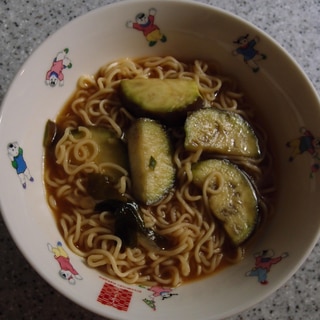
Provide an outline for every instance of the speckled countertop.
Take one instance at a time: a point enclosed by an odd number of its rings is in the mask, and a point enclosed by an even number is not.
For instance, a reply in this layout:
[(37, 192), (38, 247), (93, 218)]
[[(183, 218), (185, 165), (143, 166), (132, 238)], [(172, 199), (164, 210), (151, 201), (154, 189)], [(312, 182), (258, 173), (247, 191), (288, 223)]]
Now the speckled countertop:
[[(57, 0), (53, 1), (45, 0), (24, 0), (20, 1), (6, 0), (0, 0), (0, 44), (1, 48), (0, 65), (0, 102), (1, 102), (13, 78), (27, 57), (51, 34), (71, 20), (95, 8), (114, 2), (110, 0)], [(227, 10), (248, 20), (271, 35), (291, 54), (302, 67), (314, 85), (318, 93), (320, 92), (320, 0), (228, 0), (201, 0), (200, 2), (208, 3)], [(33, 270), (17, 248), (0, 216), (0, 319), (102, 319), (87, 311), (71, 302), (53, 289)], [(320, 319), (320, 242), (318, 242), (311, 254), (295, 275), (281, 288), (267, 299), (254, 307), (228, 320), (251, 319), (255, 320), (284, 319), (290, 320), (303, 319)]]

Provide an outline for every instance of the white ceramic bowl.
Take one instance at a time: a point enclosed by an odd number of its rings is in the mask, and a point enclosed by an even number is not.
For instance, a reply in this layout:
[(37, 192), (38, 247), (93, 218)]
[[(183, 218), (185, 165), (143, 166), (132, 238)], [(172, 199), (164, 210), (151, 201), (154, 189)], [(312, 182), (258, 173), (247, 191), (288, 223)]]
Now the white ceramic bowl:
[[(290, 57), (267, 35), (242, 19), (218, 9), (197, 3), (180, 1), (161, 1), (139, 0), (119, 3), (101, 8), (73, 21), (50, 37), (27, 61), (17, 75), (3, 103), (0, 122), (0, 169), (2, 182), (0, 186), (1, 207), (5, 221), (15, 241), (26, 258), (40, 275), (60, 292), (83, 307), (103, 316), (120, 319), (218, 319), (235, 314), (259, 302), (286, 282), (296, 271), (309, 254), (319, 236), (320, 216), (317, 211), (320, 201), (318, 140), (320, 117), (319, 99), (304, 73)], [(231, 74), (250, 97), (263, 119), (273, 150), (277, 171), (278, 191), (275, 215), (246, 254), (246, 258), (240, 263), (204, 279), (186, 284), (176, 288), (158, 288), (152, 291), (145, 287), (130, 285), (109, 278), (87, 267), (79, 256), (72, 253), (62, 239), (45, 198), (43, 182), (43, 155), (42, 142), (44, 127), (47, 119), (54, 119), (73, 91), (77, 80), (83, 74), (93, 74), (105, 63), (124, 57), (156, 56), (170, 55), (185, 59), (218, 60), (226, 74)], [(166, 36), (166, 42), (159, 41), (150, 46), (144, 34), (126, 26), (127, 21), (132, 20), (141, 12), (148, 15), (150, 9), (156, 9), (154, 22)], [(66, 48), (65, 53), (72, 63), (72, 68), (63, 69), (64, 82), (54, 88), (46, 84), (45, 79), (53, 59)], [(81, 276), (73, 278), (73, 284), (58, 275), (61, 268), (48, 248), (48, 244), (57, 248), (59, 240), (69, 256), (72, 265)], [(28, 175), (19, 175), (7, 151), (8, 144), (16, 142), (20, 147), (33, 181), (29, 181)], [(261, 55), (249, 50), (246, 64), (241, 49), (234, 53), (241, 44), (234, 42), (242, 36), (246, 36), (248, 40)], [(254, 268), (267, 276), (268, 285), (261, 285), (257, 276), (248, 276)], [(264, 262), (270, 264), (269, 271), (265, 264), (257, 262), (263, 252)], [(288, 161), (292, 155), (295, 161)]]

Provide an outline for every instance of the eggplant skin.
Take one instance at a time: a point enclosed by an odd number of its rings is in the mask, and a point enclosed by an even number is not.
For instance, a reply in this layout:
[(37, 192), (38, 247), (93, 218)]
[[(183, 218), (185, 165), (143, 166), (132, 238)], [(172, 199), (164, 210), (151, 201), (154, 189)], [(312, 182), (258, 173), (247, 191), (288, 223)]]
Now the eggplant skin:
[(201, 148), (204, 152), (215, 153), (226, 155), (242, 156), (254, 158), (259, 158), (261, 154), (258, 137), (252, 127), (243, 117), (236, 113), (231, 111), (220, 110), (216, 108), (205, 108), (189, 114), (184, 125), (186, 135), (185, 142), (185, 148), (189, 151), (195, 151)]
[(241, 170), (238, 166), (227, 160), (213, 159), (197, 162), (192, 168), (193, 183), (202, 189), (209, 176), (210, 178), (209, 185), (210, 189), (218, 191), (209, 195), (208, 203), (212, 214), (221, 222), (226, 233), (234, 245), (238, 246), (246, 242), (251, 236), (255, 230), (260, 219), (259, 208), (258, 204), (259, 200), (254, 186), (245, 172)]
[(120, 86), (120, 98), (124, 107), (133, 115), (136, 117), (145, 117), (157, 120), (169, 126), (182, 125), (187, 117), (188, 112), (194, 111), (200, 109), (203, 105), (203, 100), (199, 92), (197, 84), (194, 80), (180, 79), (126, 79), (121, 81)]
[(150, 205), (160, 200), (173, 188), (175, 181), (175, 176), (176, 170), (173, 161), (173, 151), (170, 139), (165, 127), (156, 121), (148, 118), (139, 118), (133, 123), (128, 132), (128, 144), (129, 160), (134, 196), (136, 200), (143, 204)]

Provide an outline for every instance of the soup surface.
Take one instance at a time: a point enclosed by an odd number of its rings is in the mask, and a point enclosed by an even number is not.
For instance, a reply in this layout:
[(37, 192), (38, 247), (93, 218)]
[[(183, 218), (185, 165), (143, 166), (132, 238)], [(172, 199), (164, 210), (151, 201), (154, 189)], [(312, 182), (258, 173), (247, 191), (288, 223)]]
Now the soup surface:
[[(240, 261), (243, 257), (246, 244), (271, 213), (271, 200), (274, 190), (273, 181), (269, 179), (273, 171), (271, 158), (266, 143), (266, 134), (257, 123), (252, 106), (233, 80), (220, 74), (217, 64), (201, 61), (182, 62), (172, 57), (149, 57), (138, 59), (124, 59), (103, 65), (95, 76), (82, 76), (78, 81), (76, 90), (55, 120), (47, 125), (45, 137), (44, 179), (48, 202), (56, 217), (60, 232), (71, 250), (83, 258), (89, 267), (97, 268), (112, 277), (119, 278), (126, 282), (148, 285), (160, 284), (175, 287), (186, 281), (210, 274), (223, 265)], [(144, 110), (140, 102), (136, 102), (137, 83), (129, 82), (129, 89), (125, 88), (125, 79), (179, 79), (169, 84), (169, 89), (157, 89), (151, 96), (146, 94), (158, 83), (144, 82), (141, 97), (150, 104)], [(183, 93), (172, 99), (182, 83), (181, 79), (192, 82), (198, 95), (191, 101), (182, 103), (182, 110), (169, 110), (170, 104), (180, 99), (187, 99)], [(168, 110), (160, 110), (156, 98), (165, 97), (169, 104)], [(246, 153), (253, 146), (253, 153)], [(239, 140), (246, 142), (241, 147)]]

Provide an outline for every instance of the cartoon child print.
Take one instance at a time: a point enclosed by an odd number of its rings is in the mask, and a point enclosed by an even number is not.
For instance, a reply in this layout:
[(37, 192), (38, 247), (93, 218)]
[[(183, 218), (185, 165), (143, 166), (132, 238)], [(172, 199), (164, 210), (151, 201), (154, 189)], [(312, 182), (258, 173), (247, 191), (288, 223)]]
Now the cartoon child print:
[(64, 249), (61, 242), (59, 240), (54, 248), (49, 242), (47, 245), (49, 252), (53, 253), (54, 257), (59, 264), (60, 267), (59, 274), (63, 279), (68, 281), (68, 283), (73, 285), (76, 284), (76, 280), (81, 280), (83, 279), (81, 275), (75, 270), (70, 261), (70, 259), (67, 253)]
[(255, 48), (258, 42), (259, 42), (259, 38), (258, 37), (252, 38), (254, 39), (249, 40), (249, 34), (246, 34), (241, 36), (233, 42), (233, 43), (237, 45), (237, 47), (233, 52), (234, 55), (241, 55), (243, 58), (243, 60), (248, 67), (250, 67), (253, 72), (258, 72), (260, 68), (257, 62), (261, 60), (265, 60), (267, 57), (265, 54), (261, 53)]
[(179, 295), (172, 292), (174, 291), (170, 288), (166, 288), (159, 286), (154, 286), (147, 289), (147, 290), (152, 292), (152, 294), (147, 298), (143, 299), (144, 302), (151, 308), (155, 311), (156, 309), (156, 303), (155, 298), (161, 298), (162, 301), (170, 298), (173, 296), (177, 295)]
[(310, 155), (313, 162), (310, 169), (310, 177), (313, 177), (314, 173), (318, 171), (320, 167), (320, 158), (319, 154), (320, 146), (320, 138), (314, 136), (312, 132), (308, 130), (304, 127), (300, 127), (300, 136), (291, 140), (286, 143), (286, 146), (291, 149), (291, 154), (289, 158), (289, 162), (293, 162), (296, 157), (306, 153)]
[(154, 7), (149, 10), (149, 15), (146, 14), (142, 12), (138, 13), (135, 18), (135, 22), (131, 21), (127, 21), (126, 25), (128, 28), (132, 28), (142, 32), (148, 42), (150, 47), (154, 46), (158, 41), (164, 42), (168, 41), (167, 40), (166, 36), (162, 33), (160, 29), (154, 22), (157, 11)]
[(27, 164), (24, 158), (23, 151), (23, 149), (19, 146), (18, 142), (9, 142), (7, 146), (7, 150), (8, 156), (11, 162), (12, 167), (15, 169), (18, 176), (21, 184), (24, 189), (26, 189), (27, 185), (27, 180), (31, 182), (35, 181), (34, 180), (27, 166)]
[(46, 76), (46, 84), (51, 87), (55, 87), (58, 83), (60, 87), (64, 85), (64, 72), (63, 74), (64, 69), (68, 68), (68, 69), (72, 68), (72, 64), (71, 61), (67, 55), (69, 53), (69, 49), (65, 48), (64, 50), (58, 53), (54, 59), (50, 69), (47, 71)]
[(260, 252), (255, 253), (254, 255), (255, 261), (255, 265), (251, 270), (246, 273), (246, 276), (251, 277), (255, 276), (260, 284), (264, 285), (268, 284), (268, 282), (267, 278), (272, 266), (278, 263), (283, 259), (289, 256), (287, 252), (281, 254), (280, 256), (274, 257), (274, 253), (273, 250), (268, 249), (270, 250), (264, 250)]

